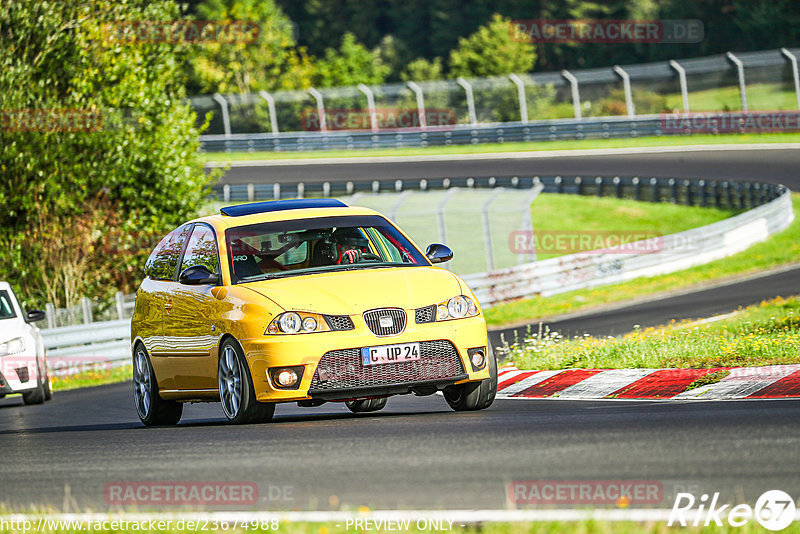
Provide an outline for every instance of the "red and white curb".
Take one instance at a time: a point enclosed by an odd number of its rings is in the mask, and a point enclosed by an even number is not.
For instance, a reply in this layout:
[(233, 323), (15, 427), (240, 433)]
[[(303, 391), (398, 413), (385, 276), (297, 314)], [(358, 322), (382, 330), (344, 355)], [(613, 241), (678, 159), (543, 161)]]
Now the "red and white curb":
[[(678, 400), (707, 399), (781, 398), (800, 397), (800, 364), (757, 367), (697, 369), (577, 369), (534, 371), (520, 370), (512, 366), (501, 367), (498, 371), (498, 398), (617, 399), (674, 399)], [(731, 371), (728, 375), (716, 383), (704, 385), (687, 391), (689, 385), (707, 375), (720, 371)]]

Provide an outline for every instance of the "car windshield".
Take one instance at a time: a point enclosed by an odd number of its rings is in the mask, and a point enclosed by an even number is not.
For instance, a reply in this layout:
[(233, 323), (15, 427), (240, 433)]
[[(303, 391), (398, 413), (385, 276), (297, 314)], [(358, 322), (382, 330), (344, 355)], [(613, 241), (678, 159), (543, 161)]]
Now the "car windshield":
[(385, 219), (379, 216), (342, 216), (272, 222), (231, 228), (226, 231), (226, 244), (233, 284), (316, 272), (401, 266), (428, 265), (427, 261), (414, 245)]
[(0, 320), (6, 319), (10, 319), (15, 317), (14, 309), (12, 305), (10, 296), (8, 292), (4, 290), (0, 290)]

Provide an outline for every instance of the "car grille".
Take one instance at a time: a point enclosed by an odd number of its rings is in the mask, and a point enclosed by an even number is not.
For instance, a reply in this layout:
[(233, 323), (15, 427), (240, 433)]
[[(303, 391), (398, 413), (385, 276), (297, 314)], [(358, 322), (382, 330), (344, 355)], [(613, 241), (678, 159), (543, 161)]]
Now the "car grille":
[(464, 373), (463, 365), (455, 347), (451, 342), (443, 340), (420, 342), (420, 360), (415, 361), (362, 366), (361, 348), (337, 350), (328, 352), (322, 357), (313, 377), (310, 387), (311, 390), (332, 390), (374, 386), (379, 385), (445, 379), (455, 377)]
[(434, 322), (436, 317), (436, 305), (431, 305), (426, 307), (417, 309), (415, 312), (415, 323), (427, 323)]
[[(383, 308), (365, 312), (363, 315), (365, 322), (372, 333), (379, 337), (391, 336), (400, 334), (405, 328), (406, 324), (406, 314), (404, 310), (397, 308)], [(391, 319), (391, 326), (382, 326), (380, 322), (382, 318), (384, 321), (387, 317)]]
[(324, 317), (330, 329), (335, 331), (339, 331), (352, 330), (355, 328), (351, 318), (346, 315), (325, 315)]

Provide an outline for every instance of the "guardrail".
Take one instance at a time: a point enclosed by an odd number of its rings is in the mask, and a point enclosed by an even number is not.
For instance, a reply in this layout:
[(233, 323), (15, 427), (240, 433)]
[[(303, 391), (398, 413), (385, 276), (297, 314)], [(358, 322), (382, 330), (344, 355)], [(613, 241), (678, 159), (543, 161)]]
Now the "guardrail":
[(777, 232), (786, 228), (794, 218), (790, 193), (784, 186), (768, 186), (769, 196), (774, 198), (767, 203), (720, 222), (683, 232), (656, 238), (656, 242), (628, 245), (629, 249), (650, 251), (637, 254), (621, 253), (619, 248), (572, 254), (487, 273), (463, 276), (484, 307), (515, 299), (550, 295), (625, 281), (638, 277), (669, 273), (710, 262), (739, 252)]
[[(341, 187), (345, 192), (417, 189), (464, 187), (508, 187), (520, 189), (542, 188), (545, 192), (616, 197), (655, 202), (668, 202), (699, 206), (714, 206), (744, 212), (722, 221), (687, 231), (656, 238), (640, 248), (648, 252), (638, 254), (622, 253), (616, 249), (578, 253), (488, 272), (463, 276), (483, 306), (491, 306), (505, 301), (539, 295), (548, 295), (677, 271), (712, 261), (736, 253), (787, 227), (794, 218), (790, 191), (782, 185), (692, 179), (621, 177), (529, 177), (507, 176), (425, 180), (347, 182), (332, 189), (331, 184), (307, 184), (321, 187), (326, 195), (336, 194)], [(130, 319), (42, 330), (49, 360), (60, 360), (72, 358), (103, 358), (114, 365), (125, 364), (130, 358)], [(262, 190), (268, 198), (294, 196), (294, 190), (279, 185)]]

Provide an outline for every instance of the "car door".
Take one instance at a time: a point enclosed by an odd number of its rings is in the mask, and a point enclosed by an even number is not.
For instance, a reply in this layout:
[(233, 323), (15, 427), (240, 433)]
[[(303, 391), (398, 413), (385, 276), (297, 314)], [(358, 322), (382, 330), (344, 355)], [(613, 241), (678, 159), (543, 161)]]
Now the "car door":
[[(167, 296), (167, 305), (164, 322), (164, 338), (170, 360), (170, 366), (176, 388), (182, 390), (217, 390), (217, 371), (216, 350), (221, 333), (217, 327), (216, 322), (220, 314), (220, 303), (211, 292), (215, 286), (210, 284), (188, 285), (175, 281), (170, 284)], [(217, 239), (214, 230), (206, 224), (198, 223), (193, 228), (183, 255), (178, 273), (195, 266), (205, 266), (210, 272), (220, 274)]]
[(174, 281), (179, 260), (190, 231), (194, 225), (186, 224), (174, 230), (164, 237), (151, 254), (145, 266), (146, 277), (137, 293), (136, 299), (138, 334), (142, 339), (149, 353), (152, 366), (161, 389), (175, 389), (173, 374), (169, 368), (168, 353), (164, 338), (164, 317), (167, 311), (167, 295)]

